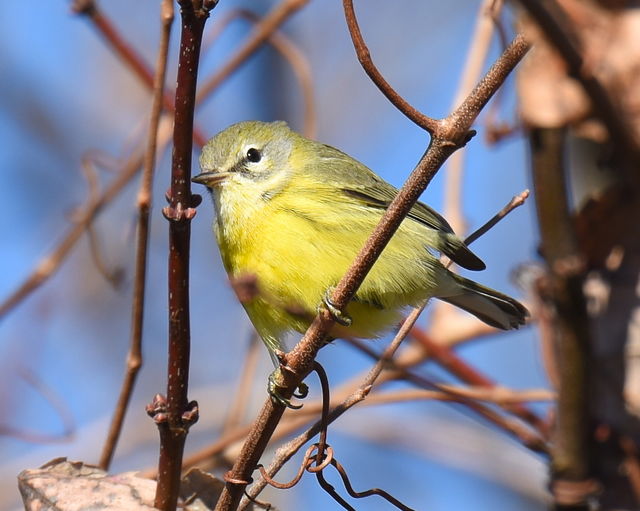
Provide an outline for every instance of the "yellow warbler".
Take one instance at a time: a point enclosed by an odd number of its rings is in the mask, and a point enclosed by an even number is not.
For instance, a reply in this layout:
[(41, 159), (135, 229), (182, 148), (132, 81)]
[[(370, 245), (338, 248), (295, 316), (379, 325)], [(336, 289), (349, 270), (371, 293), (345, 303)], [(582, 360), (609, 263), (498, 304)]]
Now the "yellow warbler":
[[(337, 284), (378, 222), (397, 190), (359, 162), (333, 147), (307, 139), (293, 131), (283, 122), (269, 123), (250, 121), (235, 124), (216, 135), (204, 146), (200, 159), (202, 172), (192, 180), (205, 185), (211, 193), (216, 214), (214, 228), (224, 265), (231, 278), (255, 276), (256, 292), (243, 304), (253, 324), (271, 353), (282, 348), (281, 340), (290, 331), (304, 332), (323, 301), (331, 310), (326, 292)], [(459, 265), (471, 270), (482, 270), (486, 266), (454, 233), (445, 219), (425, 204), (416, 203), (360, 287), (344, 314), (334, 311), (338, 321), (331, 332), (332, 337), (372, 338), (380, 335), (398, 322), (404, 309), (429, 297), (436, 297), (464, 309), (490, 325), (502, 329), (516, 328), (524, 323), (528, 313), (522, 305), (512, 298), (455, 274), (444, 267), (433, 252), (443, 253)]]

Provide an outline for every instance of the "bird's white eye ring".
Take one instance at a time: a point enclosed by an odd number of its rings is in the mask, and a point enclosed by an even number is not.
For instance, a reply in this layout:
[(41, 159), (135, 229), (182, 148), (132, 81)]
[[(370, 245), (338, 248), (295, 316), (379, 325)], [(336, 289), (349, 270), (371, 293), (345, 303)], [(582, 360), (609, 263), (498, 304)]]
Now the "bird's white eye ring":
[(256, 163), (260, 161), (262, 157), (261, 153), (258, 149), (254, 148), (249, 148), (247, 151), (246, 156), (247, 160), (251, 162)]

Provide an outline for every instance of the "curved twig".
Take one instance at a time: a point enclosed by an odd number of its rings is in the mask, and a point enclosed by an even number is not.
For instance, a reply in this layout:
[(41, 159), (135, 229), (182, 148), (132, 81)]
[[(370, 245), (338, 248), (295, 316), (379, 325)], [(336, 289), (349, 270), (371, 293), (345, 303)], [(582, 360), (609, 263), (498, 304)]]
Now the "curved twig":
[(438, 121), (423, 114), (416, 109), (411, 105), (389, 84), (376, 67), (373, 62), (368, 48), (362, 36), (357, 20), (353, 6), (353, 0), (343, 0), (343, 6), (348, 27), (358, 59), (367, 75), (390, 102), (412, 121), (433, 135), (438, 130)]

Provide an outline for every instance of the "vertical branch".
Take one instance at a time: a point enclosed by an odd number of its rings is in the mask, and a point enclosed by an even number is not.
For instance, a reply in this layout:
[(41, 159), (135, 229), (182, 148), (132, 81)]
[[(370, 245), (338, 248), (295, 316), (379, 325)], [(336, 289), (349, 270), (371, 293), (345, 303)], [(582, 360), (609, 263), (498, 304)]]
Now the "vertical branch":
[(167, 57), (172, 23), (174, 18), (173, 0), (163, 0), (161, 7), (161, 17), (162, 31), (153, 86), (153, 100), (147, 146), (144, 158), (143, 174), (137, 201), (138, 207), (137, 251), (136, 255), (132, 310), (132, 324), (130, 346), (127, 362), (127, 370), (109, 432), (101, 455), (99, 466), (106, 471), (111, 463), (138, 372), (142, 364), (142, 341), (147, 255), (149, 232), (149, 214), (151, 206), (151, 194), (157, 147), (157, 138), (164, 97), (163, 93), (166, 74)]
[[(589, 509), (588, 500), (592, 487), (583, 484), (591, 475), (589, 452), (590, 424), (588, 407), (589, 389), (588, 353), (590, 342), (587, 311), (582, 288), (584, 277), (584, 263), (580, 257), (573, 225), (570, 215), (566, 189), (564, 153), (565, 129), (535, 129), (531, 135), (532, 167), (542, 244), (542, 252), (550, 271), (549, 300), (555, 309), (556, 352), (559, 364), (563, 369), (559, 376), (557, 421), (552, 456), (552, 490), (556, 499), (557, 509)], [(571, 495), (568, 503), (562, 495)]]
[(199, 56), (204, 26), (210, 10), (216, 5), (214, 1), (180, 0), (181, 14), (181, 35), (175, 106), (171, 183), (168, 196), (169, 206), (162, 211), (169, 222), (169, 251), (168, 272), (169, 294), (169, 350), (166, 410), (164, 400), (156, 398), (156, 410), (165, 412), (156, 413), (155, 417), (160, 433), (160, 448), (158, 485), (154, 504), (156, 508), (168, 511), (176, 508), (184, 446), (189, 427), (197, 420), (197, 403), (188, 401), (188, 387), (190, 344), (189, 299), (189, 257), (191, 220), (200, 197), (191, 194), (190, 183), (194, 113)]

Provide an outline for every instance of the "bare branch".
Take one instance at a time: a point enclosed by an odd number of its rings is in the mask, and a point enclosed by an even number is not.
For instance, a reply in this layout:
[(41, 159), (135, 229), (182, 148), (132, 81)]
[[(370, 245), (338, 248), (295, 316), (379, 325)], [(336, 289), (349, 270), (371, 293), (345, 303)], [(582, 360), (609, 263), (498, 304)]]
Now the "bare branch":
[(289, 17), (307, 4), (309, 0), (282, 0), (279, 4), (266, 15), (254, 28), (251, 35), (245, 43), (235, 54), (230, 57), (222, 68), (210, 78), (204, 82), (197, 95), (196, 101), (199, 104), (205, 100), (210, 94), (249, 58)]
[(363, 68), (369, 77), (378, 88), (392, 104), (406, 116), (416, 124), (432, 134), (437, 131), (438, 121), (423, 114), (408, 103), (385, 79), (374, 64), (371, 57), (369, 50), (363, 38), (358, 24), (353, 5), (353, 0), (343, 0), (343, 6), (347, 24), (357, 56)]
[(190, 353), (189, 280), (189, 265), (191, 221), (201, 197), (191, 194), (190, 179), (193, 139), (193, 126), (198, 68), (202, 35), (210, 11), (194, 0), (180, 0), (181, 33), (174, 120), (171, 184), (168, 196), (169, 205), (162, 210), (169, 223), (169, 259), (168, 263), (169, 293), (169, 352), (166, 409), (164, 399), (157, 397), (154, 401), (152, 412), (160, 433), (159, 477), (154, 506), (164, 511), (175, 510), (178, 498), (184, 445), (189, 428), (198, 418), (197, 403), (188, 401), (188, 388)]
[[(482, 75), (482, 70), (488, 54), (493, 36), (495, 24), (494, 19), (495, 0), (484, 0), (480, 6), (474, 31), (469, 44), (467, 57), (463, 70), (463, 74), (458, 85), (458, 89), (453, 100), (452, 108), (457, 107), (469, 93)], [(462, 192), (462, 184), (465, 149), (453, 153), (447, 164), (446, 173), (444, 206), (444, 215), (456, 233), (461, 233), (466, 230), (461, 202)]]
[(149, 235), (149, 218), (151, 206), (152, 186), (156, 157), (158, 133), (163, 103), (163, 94), (171, 29), (174, 17), (173, 0), (163, 0), (161, 7), (161, 36), (155, 72), (153, 102), (151, 112), (148, 137), (141, 183), (138, 195), (138, 224), (132, 311), (132, 320), (130, 346), (126, 366), (126, 371), (117, 405), (101, 455), (99, 465), (105, 471), (109, 469), (133, 391), (138, 372), (142, 364), (142, 340), (145, 297), (147, 256)]
[[(296, 44), (279, 30), (275, 30), (267, 37), (266, 42), (282, 55), (291, 67), (299, 83), (304, 102), (304, 111), (303, 132), (305, 136), (312, 139), (316, 136), (317, 124), (314, 94), (314, 88), (310, 65), (306, 57)], [(252, 11), (244, 9), (236, 9), (227, 13), (226, 17), (219, 21), (215, 27), (216, 29), (202, 45), (209, 44), (235, 19), (244, 19), (255, 25), (261, 22), (261, 18)]]
[[(587, 482), (592, 475), (591, 458), (589, 452), (591, 433), (591, 423), (588, 404), (590, 372), (588, 368), (588, 348), (591, 344), (588, 316), (582, 287), (585, 274), (585, 268), (578, 248), (567, 195), (564, 150), (565, 129), (535, 129), (531, 135), (532, 169), (542, 242), (541, 250), (550, 270), (548, 298), (555, 308), (554, 333), (558, 366), (564, 368), (559, 372), (558, 405), (558, 417), (554, 435), (554, 443), (552, 463), (553, 481), (551, 485), (557, 502), (562, 503), (567, 485), (574, 487), (576, 482)], [(579, 495), (574, 503), (584, 507), (589, 505), (590, 492)], [(579, 487), (591, 491), (592, 484), (584, 484)]]
[[(154, 91), (155, 83), (154, 72), (141, 56), (116, 28), (112, 22), (99, 8), (95, 0), (75, 0), (72, 5), (74, 12), (87, 16), (97, 30), (105, 39), (118, 58), (124, 62), (150, 91)], [(169, 113), (174, 113), (174, 94), (167, 91), (162, 98), (164, 107)], [(194, 139), (197, 145), (201, 147), (206, 143), (207, 139), (198, 127), (194, 127)]]

